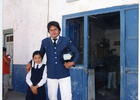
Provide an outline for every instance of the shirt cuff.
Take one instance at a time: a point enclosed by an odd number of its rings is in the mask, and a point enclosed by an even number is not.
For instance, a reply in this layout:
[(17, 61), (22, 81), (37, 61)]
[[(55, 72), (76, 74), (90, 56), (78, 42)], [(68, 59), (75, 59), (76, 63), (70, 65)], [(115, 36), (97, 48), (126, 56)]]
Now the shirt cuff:
[(32, 84), (33, 86), (32, 82), (28, 82), (28, 84), (31, 88)]

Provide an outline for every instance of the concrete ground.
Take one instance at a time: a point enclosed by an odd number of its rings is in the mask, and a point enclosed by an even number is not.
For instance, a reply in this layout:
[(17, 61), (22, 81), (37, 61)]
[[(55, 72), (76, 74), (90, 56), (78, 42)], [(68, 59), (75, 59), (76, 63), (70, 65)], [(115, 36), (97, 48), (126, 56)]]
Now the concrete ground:
[(25, 100), (26, 95), (22, 93), (15, 92), (11, 90), (9, 90), (7, 95), (7, 99), (4, 100)]

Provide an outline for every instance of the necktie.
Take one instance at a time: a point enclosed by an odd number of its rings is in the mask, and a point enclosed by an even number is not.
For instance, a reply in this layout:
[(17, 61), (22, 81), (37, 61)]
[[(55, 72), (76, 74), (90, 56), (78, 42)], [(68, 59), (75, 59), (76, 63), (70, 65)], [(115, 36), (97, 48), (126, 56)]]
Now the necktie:
[(56, 40), (58, 39), (53, 39), (54, 41), (53, 45), (54, 44), (55, 47), (56, 45)]
[(38, 66), (40, 65), (37, 65), (36, 69), (38, 69)]

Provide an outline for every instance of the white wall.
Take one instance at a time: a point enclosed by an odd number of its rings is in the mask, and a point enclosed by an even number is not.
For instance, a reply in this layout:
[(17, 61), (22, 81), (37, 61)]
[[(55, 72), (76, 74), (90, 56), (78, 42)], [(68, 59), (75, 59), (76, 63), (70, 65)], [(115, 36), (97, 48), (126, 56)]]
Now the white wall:
[[(14, 36), (14, 49), (13, 47), (14, 53), (14, 59), (13, 64), (27, 64), (27, 63), (31, 58), (32, 52), (40, 48), (41, 40), (46, 37), (47, 37), (47, 29), (46, 27), (48, 22), (47, 18), (48, 14), (48, 0), (3, 0), (3, 29), (11, 29), (11, 28), (15, 31), (13, 32)], [(138, 4), (138, 0), (80, 0), (73, 2), (67, 3), (66, 0), (49, 0), (49, 21), (54, 20), (58, 21), (60, 24), (61, 27), (62, 25), (62, 16), (65, 15), (70, 14), (87, 11), (104, 8), (109, 7), (124, 5), (134, 4)]]
[(61, 25), (62, 23), (62, 16), (64, 15), (76, 13), (87, 11), (98, 9), (117, 6), (123, 5), (138, 4), (138, 1), (140, 0), (80, 0), (72, 2), (67, 3), (66, 1), (68, 0), (49, 0), (49, 7), (50, 5), (49, 13), (50, 11), (49, 16), (49, 20), (55, 20), (60, 22)]
[(37, 50), (40, 48), (41, 40), (47, 36), (47, 23), (48, 5), (48, 1), (46, 0), (4, 0), (3, 3), (3, 29), (6, 29), (13, 28), (14, 40), (14, 57), (13, 64), (27, 64), (27, 63), (32, 57), (31, 58), (33, 50)]
[(120, 45), (116, 45), (115, 47), (114, 42), (115, 41), (120, 41), (121, 43), (120, 38), (120, 29), (116, 29), (112, 30), (106, 30), (105, 33), (105, 37), (110, 40), (110, 51), (112, 49), (116, 49), (116, 51), (113, 51), (113, 55), (117, 55), (120, 56)]

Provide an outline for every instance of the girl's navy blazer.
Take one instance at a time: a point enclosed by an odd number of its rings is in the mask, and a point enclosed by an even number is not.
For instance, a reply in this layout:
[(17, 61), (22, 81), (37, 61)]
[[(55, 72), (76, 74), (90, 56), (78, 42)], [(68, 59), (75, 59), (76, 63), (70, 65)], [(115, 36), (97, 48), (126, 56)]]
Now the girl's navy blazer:
[(40, 50), (44, 56), (45, 52), (46, 53), (47, 61), (46, 60), (47, 70), (47, 77), (53, 79), (58, 79), (70, 76), (69, 69), (65, 68), (65, 65), (64, 67), (63, 62), (61, 58), (62, 51), (66, 48), (73, 52), (74, 56), (73, 62), (76, 64), (77, 60), (78, 62), (79, 57), (79, 53), (78, 51), (73, 44), (71, 40), (67, 37), (63, 37), (59, 36), (59, 39), (55, 47), (51, 39), (51, 37), (43, 39), (42, 42)]

